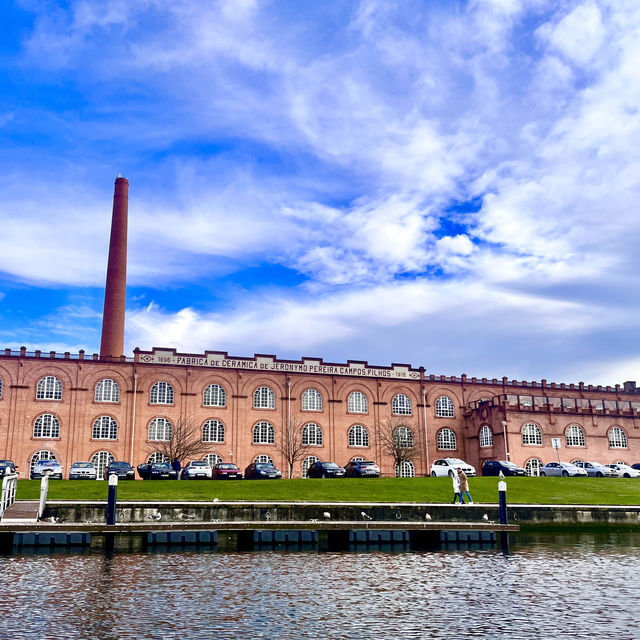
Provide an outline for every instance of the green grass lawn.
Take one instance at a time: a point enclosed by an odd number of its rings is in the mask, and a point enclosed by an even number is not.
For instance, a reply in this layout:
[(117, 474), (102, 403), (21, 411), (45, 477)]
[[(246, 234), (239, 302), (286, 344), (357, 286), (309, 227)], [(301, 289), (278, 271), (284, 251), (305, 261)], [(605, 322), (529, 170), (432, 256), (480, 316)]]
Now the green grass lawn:
[[(221, 500), (262, 501), (379, 502), (415, 502), (446, 503), (452, 500), (451, 481), (447, 478), (402, 478), (348, 479), (316, 479), (217, 481), (125, 481), (118, 484), (118, 501), (211, 501), (215, 498)], [(508, 503), (638, 505), (640, 505), (640, 479), (568, 478), (532, 478), (508, 478)], [(47, 497), (51, 500), (107, 500), (107, 482), (83, 481), (51, 480)], [(498, 503), (498, 478), (470, 478), (471, 495), (476, 503)], [(18, 480), (17, 500), (38, 499), (40, 480)]]

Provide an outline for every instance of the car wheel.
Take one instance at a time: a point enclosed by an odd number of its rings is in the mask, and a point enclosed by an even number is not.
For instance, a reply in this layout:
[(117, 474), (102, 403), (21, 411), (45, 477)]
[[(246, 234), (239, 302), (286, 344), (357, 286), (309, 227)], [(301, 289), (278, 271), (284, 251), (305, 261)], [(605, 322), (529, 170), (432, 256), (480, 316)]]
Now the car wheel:
[(631, 474), (626, 473), (625, 474), (624, 472), (623, 477), (628, 478), (632, 477), (629, 475)]
[(454, 473), (453, 471), (449, 471), (448, 474), (448, 475), (451, 479), (452, 477), (453, 479)]
[(562, 474), (563, 477), (568, 477), (568, 475), (569, 475), (567, 471), (563, 471)]
[(431, 472), (431, 477), (435, 477), (434, 478), (436, 477), (436, 472), (434, 471)]
[(596, 475), (596, 477), (603, 477), (603, 474), (601, 472), (597, 472)]
[(546, 477), (546, 472), (540, 472), (540, 476), (542, 477)]

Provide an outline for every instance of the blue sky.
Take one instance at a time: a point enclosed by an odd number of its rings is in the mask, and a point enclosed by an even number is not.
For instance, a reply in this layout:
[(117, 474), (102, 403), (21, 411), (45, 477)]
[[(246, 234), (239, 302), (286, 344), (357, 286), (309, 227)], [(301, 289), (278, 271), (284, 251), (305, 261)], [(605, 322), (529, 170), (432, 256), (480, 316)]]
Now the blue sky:
[(350, 1), (166, 0), (57, 1), (13, 0), (0, 6), (0, 228), (0, 347), (94, 351), (98, 350), (113, 184), (118, 172), (130, 180), (129, 261), (126, 349), (168, 346), (187, 352), (222, 350), (241, 356), (270, 352), (282, 357), (320, 356), (329, 361), (366, 360), (372, 364), (409, 363), (436, 374), (612, 384), (640, 377), (638, 262), (640, 179), (640, 4), (630, 1), (484, 0), (472, 1), (354, 0)]

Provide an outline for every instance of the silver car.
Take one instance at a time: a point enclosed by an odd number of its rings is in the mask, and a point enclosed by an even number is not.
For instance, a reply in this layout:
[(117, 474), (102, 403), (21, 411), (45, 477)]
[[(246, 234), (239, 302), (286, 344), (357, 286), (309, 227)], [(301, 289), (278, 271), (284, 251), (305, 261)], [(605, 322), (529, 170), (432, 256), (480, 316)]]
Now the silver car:
[(640, 470), (635, 469), (628, 465), (620, 463), (610, 464), (604, 466), (606, 466), (613, 470), (617, 477), (632, 478), (636, 478), (640, 477)]
[(600, 463), (594, 462), (580, 461), (573, 464), (587, 471), (587, 475), (591, 477), (616, 477), (617, 474), (610, 468)]
[(585, 477), (588, 475), (586, 470), (570, 463), (562, 462), (550, 462), (540, 467), (540, 476), (548, 476), (577, 477), (581, 476)]

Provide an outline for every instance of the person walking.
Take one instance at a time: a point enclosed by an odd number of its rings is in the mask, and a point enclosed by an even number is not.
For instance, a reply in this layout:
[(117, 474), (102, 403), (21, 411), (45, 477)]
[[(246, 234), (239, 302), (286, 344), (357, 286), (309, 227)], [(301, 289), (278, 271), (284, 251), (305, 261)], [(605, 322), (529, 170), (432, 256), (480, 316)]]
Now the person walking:
[(453, 499), (452, 504), (459, 503), (460, 499), (460, 479), (457, 470), (453, 470), (451, 477), (453, 486), (454, 495)]
[(466, 475), (461, 468), (458, 468), (459, 484), (459, 492), (460, 504), (464, 504), (463, 494), (467, 495), (469, 505), (470, 504), (474, 503), (470, 495), (469, 490), (468, 480)]

